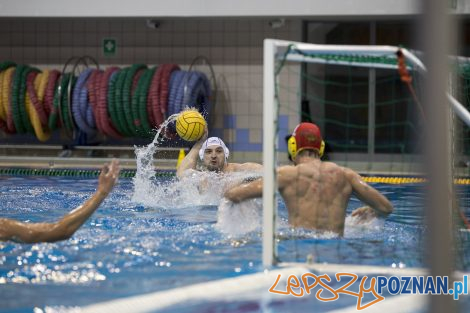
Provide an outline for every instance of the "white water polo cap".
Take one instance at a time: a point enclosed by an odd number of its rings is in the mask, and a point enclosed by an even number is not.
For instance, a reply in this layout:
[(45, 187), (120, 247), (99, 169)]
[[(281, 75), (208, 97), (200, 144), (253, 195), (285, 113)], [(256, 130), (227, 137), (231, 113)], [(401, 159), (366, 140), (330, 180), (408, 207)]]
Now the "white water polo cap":
[(229, 150), (226, 146), (222, 139), (221, 139), (217, 137), (210, 137), (203, 143), (201, 148), (199, 151), (199, 155), (201, 162), (203, 159), (205, 150), (210, 146), (219, 146), (223, 148), (225, 156), (226, 161), (227, 160), (229, 156)]

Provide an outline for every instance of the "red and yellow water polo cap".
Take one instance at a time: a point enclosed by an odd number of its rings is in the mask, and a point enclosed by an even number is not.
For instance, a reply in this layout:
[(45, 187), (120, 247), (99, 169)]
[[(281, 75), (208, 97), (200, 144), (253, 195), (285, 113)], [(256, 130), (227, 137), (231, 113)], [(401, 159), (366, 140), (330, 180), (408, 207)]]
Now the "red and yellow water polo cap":
[(294, 130), (291, 137), (288, 141), (288, 152), (294, 161), (296, 156), (300, 151), (307, 149), (311, 149), (317, 151), (320, 157), (323, 155), (325, 144), (322, 138), (320, 130), (316, 124), (304, 122), (299, 124)]

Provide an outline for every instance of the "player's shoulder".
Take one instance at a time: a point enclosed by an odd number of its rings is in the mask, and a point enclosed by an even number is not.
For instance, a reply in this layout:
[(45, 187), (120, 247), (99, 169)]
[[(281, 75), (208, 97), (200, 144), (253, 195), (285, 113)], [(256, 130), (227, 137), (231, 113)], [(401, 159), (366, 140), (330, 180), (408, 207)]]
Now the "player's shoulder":
[(348, 168), (339, 165), (333, 162), (324, 161), (321, 165), (321, 171), (324, 173), (328, 173), (332, 175), (336, 175), (353, 176), (355, 172)]
[(243, 163), (228, 163), (227, 166), (226, 171), (230, 172), (241, 171), (262, 171), (263, 167), (261, 164), (252, 162), (247, 162)]
[(287, 175), (293, 174), (296, 175), (299, 169), (300, 168), (294, 165), (283, 165), (278, 168), (278, 174)]
[(357, 178), (360, 178), (360, 175), (355, 171), (347, 167), (338, 166), (340, 170), (344, 173), (344, 176), (350, 180)]
[(337, 170), (344, 170), (345, 168), (333, 162), (327, 161), (322, 161), (321, 164), (323, 168), (325, 168)]

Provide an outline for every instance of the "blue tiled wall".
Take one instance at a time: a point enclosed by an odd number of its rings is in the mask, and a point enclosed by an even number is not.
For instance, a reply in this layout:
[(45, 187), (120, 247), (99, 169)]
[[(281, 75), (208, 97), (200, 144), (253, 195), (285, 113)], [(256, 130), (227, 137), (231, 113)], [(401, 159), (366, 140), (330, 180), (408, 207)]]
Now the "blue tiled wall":
[(237, 118), (236, 115), (224, 115), (223, 122), (223, 127), (226, 129), (232, 129), (236, 128), (236, 122)]
[[(216, 136), (221, 138), (225, 141), (227, 145), (232, 151), (243, 152), (262, 152), (262, 139), (258, 142), (250, 142), (250, 131), (253, 129), (247, 128), (237, 128), (237, 115), (224, 115), (223, 120), (223, 128), (215, 128), (210, 130), (209, 136)], [(289, 115), (279, 115), (279, 134), (278, 143), (279, 151), (286, 151), (287, 149), (286, 136), (291, 133), (291, 129), (289, 127)], [(228, 130), (232, 128), (235, 132), (235, 138), (232, 139), (228, 138), (224, 138), (224, 130)]]

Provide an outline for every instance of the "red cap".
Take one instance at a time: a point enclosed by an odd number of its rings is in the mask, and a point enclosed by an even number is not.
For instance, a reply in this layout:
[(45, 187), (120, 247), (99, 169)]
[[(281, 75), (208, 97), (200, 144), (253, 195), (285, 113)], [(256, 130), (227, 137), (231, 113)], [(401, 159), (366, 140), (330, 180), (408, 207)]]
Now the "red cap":
[(315, 124), (311, 123), (300, 123), (294, 130), (292, 136), (294, 136), (296, 140), (297, 153), (305, 149), (313, 149), (320, 153), (322, 138), (320, 130)]

